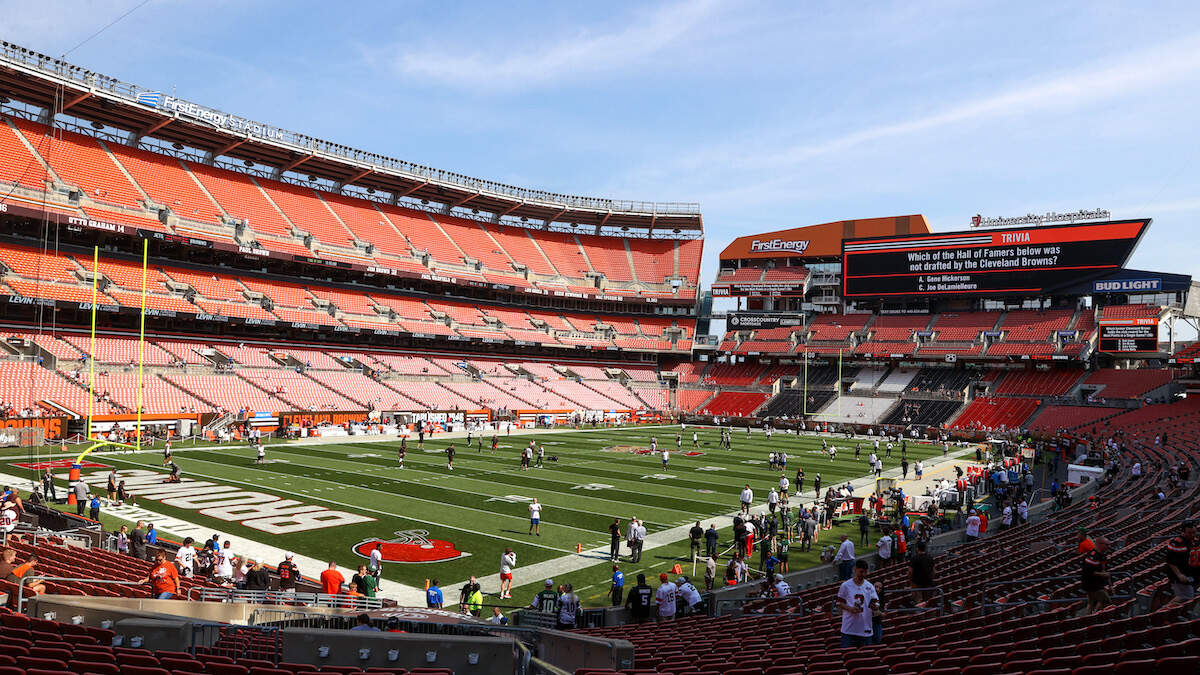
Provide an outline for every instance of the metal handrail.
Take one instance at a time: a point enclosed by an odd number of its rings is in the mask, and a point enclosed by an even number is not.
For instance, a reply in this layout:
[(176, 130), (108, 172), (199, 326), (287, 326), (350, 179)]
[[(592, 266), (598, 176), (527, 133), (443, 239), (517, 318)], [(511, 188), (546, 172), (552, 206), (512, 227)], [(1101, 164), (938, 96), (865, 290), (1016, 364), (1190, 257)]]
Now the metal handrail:
[(382, 609), (384, 599), (338, 594), (308, 593), (274, 590), (255, 590), (203, 587), (192, 587), (188, 593), (187, 600), (247, 603), (252, 604), (277, 604), (282, 605), (299, 604), (355, 610), (367, 610)]
[(113, 585), (142, 586), (143, 582), (139, 582), (124, 580), (111, 580), (80, 578), (59, 577), (41, 576), (24, 576), (18, 582), (18, 589), (16, 609), (18, 613), (24, 613), (24, 590), (27, 582), (40, 581), (67, 582), (78, 582), (96, 585), (107, 584)]

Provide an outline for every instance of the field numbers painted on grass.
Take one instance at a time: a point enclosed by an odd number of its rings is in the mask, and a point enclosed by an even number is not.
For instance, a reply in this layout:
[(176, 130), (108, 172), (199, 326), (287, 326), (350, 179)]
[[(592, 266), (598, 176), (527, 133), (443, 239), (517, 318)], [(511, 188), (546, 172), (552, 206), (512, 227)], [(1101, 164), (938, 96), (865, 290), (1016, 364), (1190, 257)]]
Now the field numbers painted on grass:
[(614, 487), (611, 485), (599, 483), (588, 483), (590, 484), (576, 485), (571, 488), (573, 490), (588, 490), (592, 491), (610, 489)]
[(697, 468), (694, 470), (699, 471), (713, 472), (718, 471), (724, 471), (725, 469), (724, 467), (714, 466), (702, 466)]
[(517, 495), (507, 495), (503, 496), (493, 497), (486, 500), (488, 502), (520, 503), (529, 503), (533, 501), (533, 499), (528, 497)]
[(381, 456), (375, 453), (358, 453), (346, 455), (349, 458), (377, 458)]
[(642, 479), (665, 480), (671, 479), (677, 477), (673, 475), (669, 474), (656, 473), (658, 474), (650, 474), (641, 476)]
[(762, 464), (766, 462), (763, 460), (751, 459), (741, 460), (741, 464), (755, 464), (753, 465)]

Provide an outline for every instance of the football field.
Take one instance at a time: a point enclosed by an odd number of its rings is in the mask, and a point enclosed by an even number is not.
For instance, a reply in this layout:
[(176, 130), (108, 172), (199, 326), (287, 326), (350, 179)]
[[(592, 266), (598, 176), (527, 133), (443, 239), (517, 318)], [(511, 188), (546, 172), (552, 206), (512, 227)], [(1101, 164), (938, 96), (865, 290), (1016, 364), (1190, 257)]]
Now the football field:
[[(685, 531), (694, 522), (717, 523), (725, 550), (732, 538), (730, 516), (738, 507), (738, 494), (746, 483), (755, 491), (755, 504), (763, 504), (770, 488), (778, 485), (779, 472), (767, 468), (768, 451), (787, 451), (789, 481), (802, 466), (806, 474), (802, 501), (793, 496), (792, 506), (814, 502), (813, 480), (819, 472), (823, 488), (866, 475), (870, 441), (824, 437), (839, 448), (835, 462), (822, 450), (822, 437), (776, 433), (770, 440), (758, 429), (748, 439), (744, 429), (733, 431), (733, 450), (720, 448), (718, 429), (698, 428), (699, 444), (692, 447), (692, 426), (683, 431), (683, 449), (676, 449), (677, 425), (503, 435), (494, 454), (487, 435), (481, 449), (462, 438), (433, 437), (421, 451), (412, 440), (402, 468), (397, 459), (399, 440), (269, 445), (265, 464), (256, 463), (253, 449), (243, 444), (196, 448), (177, 447), (175, 457), (186, 479), (203, 482), (187, 490), (161, 494), (162, 453), (98, 454), (90, 458), (98, 465), (111, 466), (126, 474), (140, 506), (176, 518), (352, 569), (377, 541), (385, 544), (384, 580), (421, 588), (427, 579), (440, 578), (449, 603), (456, 594), (452, 586), (475, 574), (484, 579), (497, 573), (500, 554), (509, 545), (519, 556), (513, 604), (524, 601), (547, 575), (530, 576), (530, 569), (557, 571), (555, 581), (571, 581), (590, 604), (601, 604), (610, 571), (606, 555), (586, 555), (587, 550), (609, 546), (608, 524), (620, 517), (622, 533), (632, 516), (644, 521), (649, 539), (662, 541), (664, 532), (677, 543), (646, 552), (641, 565), (626, 564), (629, 586), (639, 568), (654, 575), (689, 557)], [(531, 439), (545, 447), (545, 467), (520, 471), (519, 454)], [(531, 536), (528, 503), (535, 498), (543, 505), (541, 536)], [(908, 443), (908, 461), (941, 455), (940, 446)], [(652, 435), (671, 454), (668, 466), (648, 451)], [(884, 459), (885, 470), (899, 467), (899, 444), (890, 459)], [(446, 447), (455, 444), (454, 470), (447, 469)], [(817, 556), (792, 555), (793, 570)], [(292, 513), (319, 515), (287, 526)], [(85, 477), (107, 474), (108, 468), (84, 468)], [(862, 442), (862, 458), (854, 460), (854, 445)], [(304, 575), (315, 576), (320, 570), (303, 569)], [(835, 540), (823, 533), (821, 544)]]

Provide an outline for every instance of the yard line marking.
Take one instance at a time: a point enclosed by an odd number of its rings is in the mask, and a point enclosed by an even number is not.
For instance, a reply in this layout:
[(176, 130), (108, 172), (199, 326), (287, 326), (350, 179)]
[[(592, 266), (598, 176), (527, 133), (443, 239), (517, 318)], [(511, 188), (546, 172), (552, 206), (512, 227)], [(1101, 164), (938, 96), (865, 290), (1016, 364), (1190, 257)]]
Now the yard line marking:
[[(471, 533), (481, 536), (570, 554), (574, 554), (573, 550), (538, 544), (496, 535), (405, 515), (399, 515), (395, 513), (321, 498), (328, 504), (333, 504), (347, 508), (404, 520), (409, 520), (429, 525)], [(188, 471), (191, 475), (213, 480), (255, 487), (255, 483)], [(113, 458), (119, 461), (151, 469), (161, 469), (161, 466), (134, 461), (122, 458)], [(279, 492), (298, 496), (309, 497), (315, 496), (303, 492), (292, 490), (280, 490)], [(207, 460), (189, 458), (193, 461), (197, 461), (217, 464)], [(313, 488), (319, 490), (336, 490), (343, 486), (335, 488)]]

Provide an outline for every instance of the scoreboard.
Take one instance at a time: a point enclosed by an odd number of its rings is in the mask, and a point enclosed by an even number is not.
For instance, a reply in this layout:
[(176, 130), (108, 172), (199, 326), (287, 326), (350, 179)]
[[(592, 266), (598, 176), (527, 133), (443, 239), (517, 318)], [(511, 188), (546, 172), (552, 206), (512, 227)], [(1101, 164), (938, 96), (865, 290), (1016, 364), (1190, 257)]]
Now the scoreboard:
[(1036, 295), (1108, 273), (1123, 266), (1151, 221), (1135, 220), (1055, 226), (849, 239), (843, 242), (843, 297), (902, 296), (929, 296), (959, 294), (1011, 294)]
[(1159, 351), (1159, 320), (1155, 318), (1140, 318), (1136, 319), (1123, 319), (1101, 320), (1099, 324), (1099, 351), (1109, 353), (1127, 353), (1134, 352), (1151, 353)]

